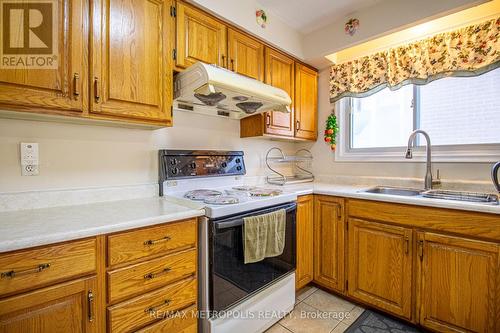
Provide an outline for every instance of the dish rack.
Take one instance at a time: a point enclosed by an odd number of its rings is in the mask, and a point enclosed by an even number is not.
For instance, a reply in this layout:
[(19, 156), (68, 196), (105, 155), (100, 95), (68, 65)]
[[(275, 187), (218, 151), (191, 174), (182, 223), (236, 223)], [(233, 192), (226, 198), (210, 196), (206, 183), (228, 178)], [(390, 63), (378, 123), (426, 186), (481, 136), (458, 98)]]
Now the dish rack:
[[(276, 175), (268, 176), (266, 178), (267, 183), (277, 185), (294, 184), (298, 183), (313, 182), (314, 177), (311, 171), (307, 170), (306, 165), (310, 166), (313, 157), (311, 152), (306, 149), (300, 149), (292, 156), (286, 156), (281, 149), (277, 147), (270, 148), (266, 155), (266, 166)], [(294, 174), (288, 176), (278, 171), (270, 165), (274, 163), (286, 163), (293, 164)]]

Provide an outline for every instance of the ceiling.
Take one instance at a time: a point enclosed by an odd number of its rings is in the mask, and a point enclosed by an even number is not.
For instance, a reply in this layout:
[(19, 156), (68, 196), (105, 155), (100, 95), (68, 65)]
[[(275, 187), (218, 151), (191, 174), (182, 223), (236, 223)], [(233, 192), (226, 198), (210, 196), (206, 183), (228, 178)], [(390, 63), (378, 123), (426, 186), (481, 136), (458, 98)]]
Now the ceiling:
[(344, 19), (351, 14), (361, 9), (369, 7), (384, 0), (311, 0), (307, 1), (301, 0), (260, 0), (259, 2), (266, 9), (268, 9), (281, 18), (286, 24), (303, 34), (309, 33), (339, 19)]

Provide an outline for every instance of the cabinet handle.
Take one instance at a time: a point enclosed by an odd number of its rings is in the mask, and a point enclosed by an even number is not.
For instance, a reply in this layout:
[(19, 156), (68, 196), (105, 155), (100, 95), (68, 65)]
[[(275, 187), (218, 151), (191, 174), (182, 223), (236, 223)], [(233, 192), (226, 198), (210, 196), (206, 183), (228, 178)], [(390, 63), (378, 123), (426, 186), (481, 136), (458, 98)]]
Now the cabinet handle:
[(405, 254), (409, 254), (409, 237), (407, 236), (405, 236)]
[(171, 300), (169, 299), (165, 299), (161, 304), (153, 306), (148, 307), (143, 311), (150, 314), (150, 315), (155, 313), (154, 312), (158, 311), (161, 307), (169, 305), (171, 302)]
[(159, 243), (164, 242), (171, 240), (171, 239), (169, 236), (165, 236), (165, 237), (155, 240), (150, 240), (144, 241), (144, 245), (154, 245)]
[(74, 73), (73, 82), (73, 94), (76, 98), (77, 97), (80, 95), (79, 88), (79, 75), (78, 73)]
[(271, 117), (270, 113), (266, 113), (266, 125), (268, 128), (271, 124)]
[(171, 271), (171, 268), (167, 267), (161, 271), (157, 273), (154, 273), (152, 272), (145, 275), (144, 274), (144, 279), (146, 280), (150, 280), (163, 275)]
[(19, 276), (31, 274), (41, 272), (51, 267), (49, 263), (45, 263), (37, 266), (36, 267), (18, 271), (12, 270), (4, 272), (1, 273), (0, 278), (14, 278), (15, 276)]
[(100, 102), (99, 89), (99, 84), (98, 79), (96, 76), (94, 79), (94, 94), (95, 102), (98, 103)]
[(88, 293), (87, 297), (88, 303), (88, 318), (89, 322), (93, 322), (94, 320), (94, 296), (92, 290), (89, 290)]
[(234, 66), (234, 60), (232, 59), (230, 60), (231, 64), (231, 70), (234, 72), (235, 71)]
[(424, 252), (424, 242), (423, 240), (419, 240), (419, 254), (420, 260), (423, 260)]
[(296, 131), (299, 131), (300, 129), (300, 122), (298, 119), (296, 122)]
[(222, 62), (222, 67), (226, 67), (227, 69), (227, 59), (225, 55), (223, 55), (221, 56)]

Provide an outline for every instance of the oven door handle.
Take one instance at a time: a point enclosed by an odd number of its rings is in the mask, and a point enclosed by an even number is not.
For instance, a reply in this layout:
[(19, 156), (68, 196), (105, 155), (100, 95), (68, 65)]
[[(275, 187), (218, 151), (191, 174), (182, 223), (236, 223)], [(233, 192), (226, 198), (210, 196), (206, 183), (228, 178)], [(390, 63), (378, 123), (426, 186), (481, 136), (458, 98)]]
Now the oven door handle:
[[(215, 226), (216, 230), (220, 230), (234, 227), (241, 226), (245, 223), (243, 218), (236, 218), (236, 219), (223, 222), (219, 222), (215, 224)], [(286, 213), (296, 210), (296, 205), (294, 204), (295, 205), (290, 206), (285, 209)], [(269, 212), (265, 213), (263, 213), (262, 216), (264, 214), (271, 213)], [(262, 215), (260, 214), (257, 214), (257, 216)], [(283, 208), (279, 208), (276, 210), (278, 210)], [(272, 212), (273, 211), (275, 210), (270, 211)]]

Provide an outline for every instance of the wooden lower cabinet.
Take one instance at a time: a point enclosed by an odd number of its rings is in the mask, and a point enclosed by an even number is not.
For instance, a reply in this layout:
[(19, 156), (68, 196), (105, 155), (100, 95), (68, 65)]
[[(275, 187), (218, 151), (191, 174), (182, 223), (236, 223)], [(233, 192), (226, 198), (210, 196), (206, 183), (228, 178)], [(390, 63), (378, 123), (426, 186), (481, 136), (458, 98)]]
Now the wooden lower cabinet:
[(296, 272), (296, 289), (299, 289), (303, 287), (313, 280), (314, 271), (313, 266), (313, 245), (314, 237), (313, 233), (314, 229), (313, 223), (314, 200), (313, 195), (306, 195), (304, 196), (299, 196), (297, 202), (296, 237), (297, 241)]
[(439, 332), (500, 332), (500, 269), (499, 257), (500, 245), (498, 244), (424, 232), (419, 234), (418, 243), (418, 250), (421, 261), (420, 270), (420, 324), (426, 327)]
[(324, 287), (335, 291), (342, 292), (345, 290), (344, 267), (344, 231), (345, 227), (344, 222), (344, 199), (335, 197), (316, 195), (314, 201), (314, 282)]
[(94, 293), (97, 285), (96, 276), (60, 284), (0, 300), (0, 333), (21, 333), (31, 332), (38, 333), (99, 332), (97, 325), (95, 297)]
[(411, 319), (412, 309), (412, 267), (413, 254), (412, 243), (412, 229), (388, 225), (350, 218), (348, 234), (348, 287), (347, 294), (352, 297), (368, 303), (407, 319)]

